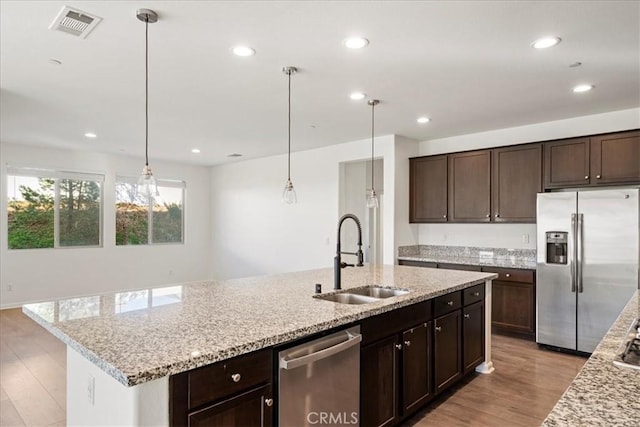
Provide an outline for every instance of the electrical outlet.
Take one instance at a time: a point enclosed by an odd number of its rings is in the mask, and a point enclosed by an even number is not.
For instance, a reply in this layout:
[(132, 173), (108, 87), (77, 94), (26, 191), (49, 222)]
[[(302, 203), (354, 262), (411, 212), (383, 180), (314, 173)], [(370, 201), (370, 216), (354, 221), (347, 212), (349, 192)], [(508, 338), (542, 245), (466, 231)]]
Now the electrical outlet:
[(529, 234), (523, 234), (522, 237), (522, 243), (528, 244), (530, 240), (529, 238)]
[(91, 406), (94, 406), (95, 402), (95, 379), (90, 373), (87, 378), (87, 395), (88, 401)]

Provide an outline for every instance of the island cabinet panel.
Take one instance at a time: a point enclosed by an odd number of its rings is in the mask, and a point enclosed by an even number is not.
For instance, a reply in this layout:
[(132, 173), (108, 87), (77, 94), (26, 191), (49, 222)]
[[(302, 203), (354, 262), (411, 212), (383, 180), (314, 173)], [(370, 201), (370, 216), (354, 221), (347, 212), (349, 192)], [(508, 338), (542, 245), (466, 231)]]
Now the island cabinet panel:
[(484, 303), (481, 301), (464, 307), (462, 311), (463, 316), (462, 320), (463, 352), (463, 375), (475, 370), (476, 367), (483, 362), (485, 354), (484, 349), (485, 326)]
[(408, 414), (417, 409), (424, 403), (430, 399), (433, 395), (431, 384), (432, 380), (431, 372), (431, 348), (432, 344), (431, 329), (431, 322), (427, 322), (403, 332), (402, 337), (402, 378), (403, 382), (402, 391), (402, 403), (403, 415)]
[(274, 402), (272, 388), (272, 349), (265, 349), (171, 376), (169, 382), (170, 404), (169, 402), (171, 426), (242, 426), (246, 425), (269, 426), (273, 423), (273, 410)]
[(504, 268), (483, 267), (483, 271), (497, 273), (499, 277), (492, 282), (492, 326), (498, 332), (509, 332), (519, 334), (530, 339), (535, 338), (535, 272), (531, 270), (510, 269)]
[(542, 191), (542, 144), (528, 144), (517, 146), (493, 149), (492, 180), (492, 196), (493, 222), (513, 222), (536, 223), (536, 212), (537, 194)]
[(448, 176), (448, 161), (446, 155), (410, 159), (410, 223), (431, 222), (447, 222), (448, 197), (448, 188), (447, 184)]
[(398, 376), (399, 338), (396, 334), (361, 349), (360, 425), (365, 426), (383, 426), (395, 424), (398, 418)]
[(544, 159), (545, 189), (578, 186), (584, 186), (590, 184), (590, 155), (589, 138), (574, 138), (572, 139), (548, 142), (544, 143)]
[(462, 375), (462, 370), (461, 313), (459, 309), (434, 320), (434, 362), (435, 394), (439, 394), (457, 381)]
[(632, 183), (640, 181), (640, 130), (595, 136), (591, 138), (591, 169), (592, 181), (595, 185)]
[(452, 154), (448, 156), (449, 165), (448, 169), (449, 177), (449, 206), (448, 213), (450, 222), (489, 222), (491, 210), (491, 150), (486, 150)]

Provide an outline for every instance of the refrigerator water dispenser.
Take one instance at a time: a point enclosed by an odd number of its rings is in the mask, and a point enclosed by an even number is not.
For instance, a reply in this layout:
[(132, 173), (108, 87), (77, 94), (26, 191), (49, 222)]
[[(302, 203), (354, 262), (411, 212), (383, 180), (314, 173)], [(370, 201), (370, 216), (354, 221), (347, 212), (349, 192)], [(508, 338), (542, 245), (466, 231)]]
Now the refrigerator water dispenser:
[(552, 232), (546, 232), (546, 264), (567, 264), (567, 249), (568, 233), (566, 232), (550, 231)]

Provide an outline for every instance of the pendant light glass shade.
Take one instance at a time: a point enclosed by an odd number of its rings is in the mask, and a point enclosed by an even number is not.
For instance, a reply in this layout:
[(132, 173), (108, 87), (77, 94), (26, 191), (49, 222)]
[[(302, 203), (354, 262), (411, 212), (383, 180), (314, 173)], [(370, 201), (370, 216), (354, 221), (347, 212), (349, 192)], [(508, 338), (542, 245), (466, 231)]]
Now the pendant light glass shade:
[(286, 204), (293, 204), (297, 203), (297, 196), (291, 178), (290, 169), (291, 171), (291, 75), (297, 72), (297, 68), (292, 66), (283, 67), (282, 71), (288, 76), (288, 176), (282, 195), (282, 202)]
[(159, 196), (159, 194), (156, 181), (149, 166), (148, 151), (148, 139), (149, 134), (148, 127), (148, 69), (148, 24), (157, 22), (158, 16), (153, 10), (147, 9), (139, 9), (136, 13), (137, 18), (141, 21), (145, 23), (145, 165), (138, 179), (136, 189), (138, 194), (149, 198), (153, 198)]
[(366, 204), (367, 208), (375, 209), (379, 208), (379, 202), (377, 194), (374, 188), (374, 167), (375, 163), (374, 158), (374, 128), (375, 120), (374, 111), (375, 107), (380, 101), (376, 99), (368, 100), (368, 105), (372, 106), (371, 107), (371, 112), (372, 116), (371, 123), (371, 189), (367, 195)]

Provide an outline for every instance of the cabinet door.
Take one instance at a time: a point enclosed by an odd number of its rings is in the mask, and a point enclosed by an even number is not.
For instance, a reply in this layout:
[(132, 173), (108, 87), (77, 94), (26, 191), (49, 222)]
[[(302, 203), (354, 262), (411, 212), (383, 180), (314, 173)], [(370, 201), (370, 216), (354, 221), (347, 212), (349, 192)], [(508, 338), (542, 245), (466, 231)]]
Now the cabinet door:
[(456, 222), (490, 222), (490, 214), (491, 154), (490, 150), (477, 151), (453, 154), (449, 155), (449, 220)]
[(473, 371), (484, 359), (485, 316), (484, 315), (484, 304), (482, 301), (463, 308), (463, 329), (462, 333), (463, 337), (463, 374)]
[(544, 143), (544, 162), (545, 188), (558, 188), (574, 186), (584, 186), (590, 184), (590, 153), (589, 138), (576, 138), (574, 139), (556, 141)]
[(447, 222), (447, 156), (445, 155), (410, 159), (410, 223), (429, 222)]
[(458, 379), (462, 376), (461, 367), (462, 362), (461, 355), (461, 310), (456, 311), (436, 319), (434, 322), (434, 366), (435, 388), (435, 394), (438, 394), (454, 383)]
[(542, 192), (542, 146), (538, 144), (493, 149), (493, 164), (492, 173), (493, 177), (492, 196), (493, 222), (525, 222), (536, 223), (536, 209), (537, 193)]
[(397, 420), (398, 372), (398, 357), (401, 346), (398, 340), (398, 334), (362, 348), (361, 355), (360, 426), (380, 426), (391, 425)]
[(402, 373), (403, 385), (402, 400), (403, 414), (406, 414), (417, 408), (432, 397), (430, 368), (431, 364), (431, 322), (427, 322), (404, 332), (402, 336), (403, 353), (402, 356)]
[(640, 131), (634, 131), (611, 134), (596, 136), (591, 138), (591, 172), (594, 184), (631, 183), (640, 181)]
[(273, 423), (273, 401), (271, 384), (269, 384), (249, 391), (197, 411), (193, 412), (188, 415), (188, 427), (211, 427), (218, 426), (222, 427), (237, 426), (261, 426), (270, 427)]
[(494, 280), (492, 283), (492, 325), (502, 329), (528, 334), (532, 336), (535, 332), (535, 289), (534, 284), (530, 283), (513, 282)]

